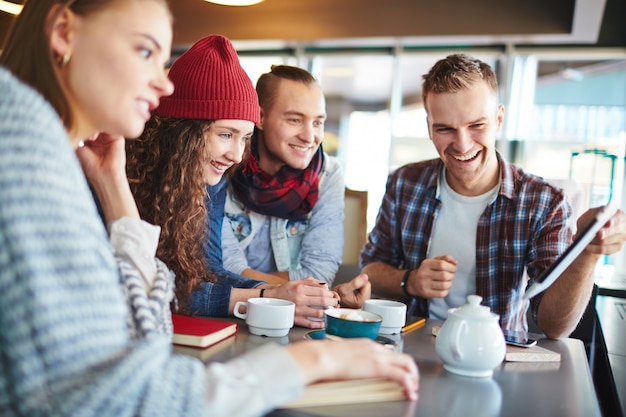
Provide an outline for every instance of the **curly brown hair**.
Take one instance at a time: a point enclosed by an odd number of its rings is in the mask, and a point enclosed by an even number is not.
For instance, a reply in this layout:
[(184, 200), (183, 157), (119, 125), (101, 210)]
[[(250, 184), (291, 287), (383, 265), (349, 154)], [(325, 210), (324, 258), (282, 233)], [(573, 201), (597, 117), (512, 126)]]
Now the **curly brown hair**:
[(205, 133), (211, 126), (213, 120), (171, 119), (153, 115), (146, 125), (144, 132), (138, 139), (126, 141), (127, 169), (128, 178), (142, 219), (162, 227), (157, 255), (176, 275), (176, 295), (181, 302), (183, 311), (192, 291), (202, 282), (215, 282), (215, 278), (209, 269), (204, 250), (208, 237), (208, 210), (206, 204), (207, 192), (203, 177), (203, 162), (206, 151)]

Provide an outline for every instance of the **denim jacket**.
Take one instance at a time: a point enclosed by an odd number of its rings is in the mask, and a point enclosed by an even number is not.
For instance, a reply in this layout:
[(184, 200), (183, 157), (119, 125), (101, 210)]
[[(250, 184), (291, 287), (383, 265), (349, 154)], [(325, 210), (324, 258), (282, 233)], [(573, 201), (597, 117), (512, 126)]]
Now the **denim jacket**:
[[(311, 276), (331, 285), (342, 259), (343, 243), (344, 195), (345, 189), (343, 170), (338, 160), (325, 154), (323, 168), (320, 176), (318, 201), (305, 220), (290, 221), (286, 219), (268, 216), (253, 212), (243, 206), (236, 198), (230, 185), (225, 207), (226, 216), (223, 228), (222, 241), (225, 268), (240, 275), (247, 267), (265, 272), (289, 271), (290, 280), (302, 279)], [(261, 265), (254, 260), (259, 258), (254, 251), (270, 251), (273, 259), (270, 265)], [(266, 230), (269, 225), (269, 233), (258, 233), (262, 230)]]

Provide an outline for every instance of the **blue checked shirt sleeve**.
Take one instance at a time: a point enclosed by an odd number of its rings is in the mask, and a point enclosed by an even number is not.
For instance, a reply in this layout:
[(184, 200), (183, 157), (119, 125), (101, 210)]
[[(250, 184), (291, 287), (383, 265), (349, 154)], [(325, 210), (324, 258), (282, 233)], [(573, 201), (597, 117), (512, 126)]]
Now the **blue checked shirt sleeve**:
[[(545, 214), (541, 217), (544, 222), (536, 235), (532, 237), (531, 242), (533, 242), (530, 253), (532, 261), (527, 265), (527, 270), (530, 281), (528, 285), (531, 285), (539, 274), (548, 268), (567, 248), (573, 240), (573, 223), (575, 221), (570, 203), (566, 198), (557, 198), (553, 195), (549, 195), (551, 204), (546, 209)], [(536, 321), (538, 308), (544, 294), (543, 292), (531, 300), (531, 310), (533, 319)]]
[(386, 191), (377, 217), (375, 227), (369, 235), (368, 240), (361, 253), (361, 267), (373, 262), (381, 262), (398, 267), (404, 262), (404, 256), (401, 250), (401, 245), (397, 231), (398, 227), (397, 222), (397, 209), (396, 204), (397, 186), (396, 175), (392, 174), (388, 179), (386, 187)]

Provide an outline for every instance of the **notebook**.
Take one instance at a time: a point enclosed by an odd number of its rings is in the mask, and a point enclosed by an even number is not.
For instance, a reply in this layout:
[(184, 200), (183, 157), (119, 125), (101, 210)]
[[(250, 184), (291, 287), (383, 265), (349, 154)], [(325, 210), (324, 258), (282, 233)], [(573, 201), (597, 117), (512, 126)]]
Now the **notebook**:
[(201, 317), (178, 315), (180, 314), (172, 314), (172, 320), (174, 333), (173, 336), (173, 344), (180, 345), (206, 348), (236, 333), (237, 329), (237, 324), (233, 322), (223, 321)]
[(595, 236), (596, 234), (617, 211), (617, 206), (612, 202), (610, 202), (599, 210), (593, 219), (578, 233), (576, 238), (561, 256), (547, 269), (538, 276), (536, 282), (526, 289), (524, 298), (529, 299), (544, 291), (558, 279), (558, 278), (584, 249)]
[(540, 346), (535, 346), (528, 348), (526, 348), (506, 345), (505, 361), (510, 362), (560, 362), (562, 356), (557, 352), (555, 352)]
[(368, 379), (341, 381), (321, 382), (306, 387), (302, 396), (292, 401), (281, 406), (280, 408), (293, 408), (314, 407), (323, 406), (373, 402), (394, 401), (405, 400), (404, 390), (402, 386), (395, 382), (383, 379)]
[(212, 357), (223, 351), (228, 349), (235, 345), (236, 337), (234, 334), (225, 339), (205, 348), (179, 345), (174, 345), (173, 350), (176, 353), (194, 357), (201, 360), (203, 362), (207, 362)]

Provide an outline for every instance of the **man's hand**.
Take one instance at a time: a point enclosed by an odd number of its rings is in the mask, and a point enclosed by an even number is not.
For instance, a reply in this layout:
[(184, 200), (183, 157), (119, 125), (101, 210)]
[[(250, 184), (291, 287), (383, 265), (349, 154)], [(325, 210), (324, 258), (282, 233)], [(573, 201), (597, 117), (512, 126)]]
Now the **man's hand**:
[(350, 281), (349, 282), (337, 285), (332, 290), (338, 293), (342, 307), (355, 308), (361, 308), (365, 300), (370, 299), (371, 295), (371, 284), (366, 274), (361, 273)]
[(457, 261), (449, 255), (444, 255), (433, 258), (425, 259), (417, 270), (412, 271), (407, 281), (406, 289), (410, 294), (426, 298), (442, 298), (446, 296), (452, 286), (455, 273), (457, 269)]
[[(623, 247), (626, 240), (626, 215), (620, 208), (600, 230), (599, 230), (593, 240), (586, 246), (585, 251), (590, 254), (603, 255), (610, 255), (619, 252)], [(577, 221), (577, 227), (580, 231), (595, 216), (599, 208), (592, 208), (581, 215)]]
[(324, 328), (324, 307), (336, 307), (339, 302), (339, 296), (334, 292), (329, 290), (326, 283), (312, 278), (307, 278), (302, 280), (290, 281), (284, 284), (267, 288), (265, 292), (266, 297), (280, 298), (292, 301), (296, 304), (294, 324), (310, 328)]

